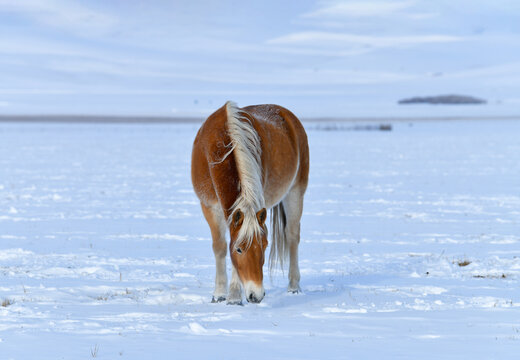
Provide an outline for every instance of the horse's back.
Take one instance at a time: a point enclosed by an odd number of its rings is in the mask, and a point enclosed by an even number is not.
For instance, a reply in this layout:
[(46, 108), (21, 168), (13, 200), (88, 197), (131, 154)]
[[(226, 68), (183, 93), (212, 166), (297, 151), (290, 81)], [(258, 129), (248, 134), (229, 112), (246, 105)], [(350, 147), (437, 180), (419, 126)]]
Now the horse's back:
[(307, 136), (303, 126), (297, 117), (289, 110), (281, 106), (272, 104), (266, 104), (262, 105), (254, 105), (243, 108), (245, 111), (254, 116), (256, 120), (268, 127), (275, 129), (283, 130), (284, 137), (285, 135), (294, 147), (296, 146), (300, 154), (300, 158), (306, 158), (308, 161), (309, 154)]
[[(278, 203), (289, 190), (294, 187), (300, 188), (303, 194), (307, 186), (309, 166), (309, 153), (306, 133), (301, 123), (293, 113), (283, 107), (276, 105), (267, 104), (248, 106), (240, 109), (250, 120), (261, 140), (262, 148), (261, 156), (263, 172), (264, 191), (266, 206), (270, 207)], [(194, 142), (192, 154), (192, 181), (196, 194), (203, 203), (209, 206), (223, 200), (217, 193), (234, 193), (239, 187), (236, 182), (238, 178), (234, 156), (227, 156), (223, 162), (218, 161), (224, 157), (229, 149), (230, 139), (226, 124), (227, 119), (226, 106), (223, 106), (208, 117), (199, 130)], [(221, 204), (224, 210), (231, 204)], [(216, 176), (215, 172), (222, 173), (222, 176)], [(221, 177), (224, 181), (215, 181)]]
[(296, 187), (304, 193), (307, 186), (309, 167), (309, 152), (306, 132), (298, 118), (289, 110), (278, 105), (266, 104), (245, 107), (243, 110), (254, 118), (254, 125), (262, 141), (262, 160), (264, 171), (264, 188), (266, 200), (266, 205), (271, 206), (279, 202), (290, 189)]

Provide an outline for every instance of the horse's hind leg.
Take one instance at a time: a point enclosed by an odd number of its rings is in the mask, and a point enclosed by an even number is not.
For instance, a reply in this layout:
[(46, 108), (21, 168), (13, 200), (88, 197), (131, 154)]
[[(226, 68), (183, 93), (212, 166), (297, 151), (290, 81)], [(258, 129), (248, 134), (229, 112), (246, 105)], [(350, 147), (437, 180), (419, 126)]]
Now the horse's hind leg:
[(227, 251), (227, 245), (225, 236), (226, 234), (226, 222), (222, 211), (219, 205), (217, 205), (210, 207), (201, 204), (201, 208), (210, 228), (213, 242), (213, 248), (216, 264), (215, 290), (214, 291), (212, 302), (220, 302), (226, 300), (227, 288), (226, 257)]
[(297, 293), (301, 291), (299, 284), (300, 280), (300, 274), (298, 260), (298, 250), (300, 239), (300, 220), (302, 215), (303, 205), (303, 192), (297, 188), (293, 188), (286, 196), (283, 201), (287, 221), (285, 231), (289, 255), (289, 279), (288, 292)]

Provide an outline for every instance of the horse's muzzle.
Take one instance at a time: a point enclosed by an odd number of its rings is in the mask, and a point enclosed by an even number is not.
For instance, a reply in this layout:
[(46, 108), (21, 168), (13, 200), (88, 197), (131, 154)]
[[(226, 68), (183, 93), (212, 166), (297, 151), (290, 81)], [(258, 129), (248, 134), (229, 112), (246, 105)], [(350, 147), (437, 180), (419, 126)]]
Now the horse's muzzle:
[(244, 285), (246, 300), (251, 303), (259, 303), (261, 302), (265, 295), (265, 291), (262, 285), (258, 286), (258, 285), (251, 281), (247, 281)]
[(264, 296), (265, 296), (265, 291), (259, 299), (254, 293), (248, 294), (250, 295), (246, 297), (247, 301), (253, 303), (260, 303)]

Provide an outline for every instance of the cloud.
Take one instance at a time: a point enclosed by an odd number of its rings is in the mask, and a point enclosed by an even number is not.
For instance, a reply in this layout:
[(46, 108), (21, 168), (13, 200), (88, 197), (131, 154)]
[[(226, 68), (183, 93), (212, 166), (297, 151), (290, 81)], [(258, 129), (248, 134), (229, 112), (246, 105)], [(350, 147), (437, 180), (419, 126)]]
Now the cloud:
[(396, 13), (409, 8), (414, 5), (414, 2), (407, 1), (405, 2), (384, 2), (380, 1), (376, 2), (367, 1), (359, 2), (337, 2), (302, 15), (303, 18), (341, 17), (363, 17), (386, 16)]
[(73, 94), (77, 93), (75, 91), (62, 89), (34, 88), (0, 88), (0, 94), (5, 95), (56, 95)]
[(212, 72), (201, 73), (197, 75), (197, 80), (226, 84), (262, 85), (271, 86), (299, 86), (303, 85), (312, 86), (353, 85), (374, 84), (389, 83), (410, 80), (416, 77), (413, 75), (380, 71), (358, 71), (338, 69), (322, 69), (303, 68), (299, 69), (271, 71), (268, 73), (239, 73), (233, 72), (216, 74)]
[(382, 24), (391, 24), (389, 30), (400, 28), (407, 23), (411, 26), (416, 26), (422, 21), (437, 17), (440, 15), (438, 11), (430, 11), (431, 6), (425, 6), (417, 1), (354, 1), (352, 2), (338, 1), (321, 2), (322, 6), (315, 10), (300, 15), (297, 22), (304, 24), (311, 25), (323, 28), (342, 28), (349, 27), (355, 29), (380, 29)]
[(57, 41), (51, 38), (43, 38), (35, 36), (29, 37), (28, 36), (14, 35), (0, 34), (0, 54), (19, 55), (46, 55), (69, 56), (80, 56), (88, 53), (88, 50), (84, 47), (74, 44)]
[(481, 67), (476, 68), (472, 69), (464, 70), (451, 74), (447, 74), (447, 76), (465, 78), (487, 77), (510, 76), (520, 76), (520, 62), (513, 62), (511, 63), (499, 64), (491, 66)]
[[(142, 88), (138, 89), (120, 88), (122, 87), (115, 88), (99, 88), (79, 89), (52, 89), (30, 88), (6, 89), (0, 89), (0, 94), (5, 95), (102, 95), (162, 95), (173, 96), (171, 95), (208, 96), (283, 96), (288, 94), (287, 89), (277, 89), (273, 90), (272, 88), (263, 90), (257, 88), (249, 90), (243, 90), (231, 88), (223, 89), (190, 90), (180, 89), (148, 89)], [(319, 89), (313, 88), (311, 89), (301, 88), (290, 90), (292, 96), (336, 95), (345, 93), (345, 89)], [(8, 107), (9, 102), (0, 102), (0, 108), (3, 104)]]
[(268, 44), (284, 45), (317, 46), (338, 46), (353, 45), (378, 48), (408, 46), (429, 43), (441, 43), (461, 41), (465, 38), (447, 35), (417, 35), (395, 36), (383, 36), (359, 35), (344, 33), (338, 33), (318, 31), (306, 31), (294, 33), (269, 40)]
[(118, 22), (116, 17), (107, 13), (90, 8), (73, 1), (53, 0), (48, 0), (44, 1), (38, 0), (19, 0), (15, 1), (5, 0), (0, 0), (0, 13), (15, 14), (19, 16), (26, 17), (39, 23), (44, 25), (68, 30), (83, 35), (98, 34), (112, 29)]
[(491, 66), (487, 66), (453, 72), (444, 74), (444, 77), (456, 81), (478, 81), (482, 84), (486, 84), (486, 86), (490, 86), (502, 88), (516, 88), (520, 81), (520, 62), (511, 62), (513, 63), (496, 64)]

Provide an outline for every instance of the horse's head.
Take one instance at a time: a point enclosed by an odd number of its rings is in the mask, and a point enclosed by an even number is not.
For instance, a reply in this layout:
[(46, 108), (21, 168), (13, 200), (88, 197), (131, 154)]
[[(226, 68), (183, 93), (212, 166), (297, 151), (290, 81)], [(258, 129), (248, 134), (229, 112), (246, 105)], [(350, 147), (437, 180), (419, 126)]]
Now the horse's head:
[[(263, 283), (263, 268), (265, 257), (265, 251), (268, 244), (267, 237), (267, 232), (265, 227), (266, 213), (266, 209), (264, 208), (257, 212), (255, 219), (249, 219), (244, 224), (244, 213), (238, 208), (232, 215), (232, 220), (230, 224), (230, 230), (231, 238), (230, 247), (231, 259), (234, 266), (242, 283), (247, 301), (250, 302), (259, 303), (263, 298), (265, 294)], [(253, 231), (254, 235), (240, 239), (241, 229), (246, 226), (260, 228), (262, 231)], [(253, 224), (250, 222), (258, 222)]]

